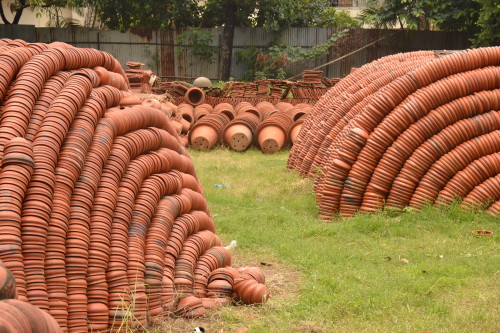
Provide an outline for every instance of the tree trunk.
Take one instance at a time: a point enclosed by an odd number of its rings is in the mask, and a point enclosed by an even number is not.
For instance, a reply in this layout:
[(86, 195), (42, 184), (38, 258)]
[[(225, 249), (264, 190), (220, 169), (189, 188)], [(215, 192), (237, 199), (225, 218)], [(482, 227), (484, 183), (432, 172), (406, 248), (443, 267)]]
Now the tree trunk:
[(231, 0), (226, 1), (225, 14), (226, 19), (223, 30), (221, 43), (220, 48), (219, 75), (220, 79), (224, 81), (228, 81), (230, 76), (231, 66), (232, 52), (234, 36), (234, 31), (236, 23), (236, 16), (237, 4)]
[(3, 1), (0, 1), (0, 16), (4, 24), (18, 24), (23, 13), (24, 9), (29, 7), (30, 6), (26, 4), (26, 0), (20, 0), (18, 8), (16, 11), (12, 22), (9, 22), (6, 17), (3, 8), (3, 4), (2, 6)]
[(9, 22), (5, 16), (3, 8), (3, 1), (0, 1), (0, 15), (4, 24), (11, 24), (11, 22)]

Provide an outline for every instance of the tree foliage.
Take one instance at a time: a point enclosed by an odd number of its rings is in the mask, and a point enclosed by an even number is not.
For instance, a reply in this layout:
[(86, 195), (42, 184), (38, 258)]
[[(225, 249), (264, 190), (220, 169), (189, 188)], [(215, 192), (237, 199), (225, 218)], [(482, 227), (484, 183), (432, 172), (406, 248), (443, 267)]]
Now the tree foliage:
[[(46, 14), (48, 18), (47, 26), (60, 27), (67, 27), (77, 24), (71, 19), (63, 18), (62, 10), (66, 8), (76, 11), (79, 15), (83, 16), (83, 9), (96, 1), (90, 0), (15, 0), (11, 2), (7, 2), (10, 12), (14, 14), (14, 16), (12, 20), (7, 19), (2, 6), (0, 6), (0, 16), (4, 24), (18, 24), (25, 10), (29, 10), (36, 13), (37, 15)], [(0, 1), (2, 4), (6, 1)]]
[(318, 20), (316, 20), (315, 26), (321, 27), (336, 28), (358, 28), (362, 25), (360, 21), (350, 16), (348, 12), (344, 10), (337, 10), (333, 7), (329, 7), (322, 11), (320, 15)]
[(391, 28), (452, 31), (461, 31), (469, 33), (472, 37), (475, 46), (500, 45), (500, 3), (496, 0), (373, 0), (369, 0), (369, 6), (363, 12), (361, 16), (365, 23), (381, 28)]
[(177, 43), (181, 44), (176, 50), (177, 53), (180, 54), (187, 51), (192, 55), (198, 57), (200, 60), (205, 61), (210, 64), (213, 63), (217, 52), (218, 48), (212, 45), (214, 36), (210, 31), (204, 30), (197, 28), (192, 27), (188, 27), (185, 31), (177, 36), (176, 41)]
[(479, 30), (473, 42), (475, 46), (500, 46), (500, 3), (496, 0), (474, 0), (481, 5), (479, 12), (479, 17), (477, 23)]
[(101, 22), (108, 28), (123, 31), (125, 31), (135, 27), (160, 29), (191, 26), (196, 25), (199, 14), (198, 2), (195, 0), (171, 0), (167, 1), (153, 0), (138, 1), (132, 0), (94, 0), (93, 2), (98, 11)]
[(427, 30), (434, 29), (460, 31), (471, 29), (477, 19), (478, 5), (474, 0), (386, 0), (382, 1), (374, 0), (369, 0), (367, 9), (363, 11), (362, 17), (366, 23), (371, 24), (380, 28), (393, 28)]
[(201, 27), (213, 27), (223, 25), (227, 19), (225, 9), (229, 2), (235, 4), (237, 8), (234, 14), (236, 18), (237, 26), (246, 27), (263, 27), (271, 31), (277, 31), (287, 27), (310, 26), (314, 25), (320, 15), (327, 7), (327, 0), (261, 0), (207, 0), (201, 7)]

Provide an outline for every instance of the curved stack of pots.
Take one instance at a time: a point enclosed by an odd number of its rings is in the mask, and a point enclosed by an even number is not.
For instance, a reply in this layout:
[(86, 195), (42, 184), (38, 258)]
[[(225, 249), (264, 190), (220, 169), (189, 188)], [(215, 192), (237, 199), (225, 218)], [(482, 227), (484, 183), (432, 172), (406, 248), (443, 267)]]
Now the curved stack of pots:
[(0, 332), (53, 332), (58, 333), (63, 331), (54, 318), (44, 311), (24, 301), (16, 300), (17, 294), (15, 279), (11, 271), (4, 266), (0, 259)]
[[(218, 269), (230, 265), (230, 253), (222, 248), (192, 163), (168, 117), (174, 114), (174, 108), (161, 105), (141, 105), (141, 101), (125, 89), (129, 84), (118, 62), (111, 55), (98, 50), (73, 48), (61, 43), (49, 44), (29, 44), (0, 39), (0, 98), (2, 105), (0, 124), (0, 201), (0, 258), (16, 279), (17, 298), (50, 313), (63, 331), (78, 332), (117, 330), (122, 324), (147, 323), (148, 318), (185, 307), (182, 299), (192, 297), (197, 299), (186, 315), (199, 316), (206, 307), (229, 303), (228, 298), (208, 293), (208, 277)], [(268, 290), (260, 290), (260, 300), (267, 298)], [(202, 298), (194, 295), (204, 290), (207, 294)], [(220, 131), (229, 120), (226, 115), (218, 115), (225, 118)], [(248, 291), (235, 291), (236, 297)], [(108, 76), (107, 85), (100, 81)]]
[(497, 154), (500, 150), (500, 91), (500, 46), (464, 51), (441, 57), (426, 51), (392, 55), (363, 66), (339, 82), (317, 103), (305, 121), (289, 156), (288, 167), (296, 169), (303, 175), (316, 176), (315, 187), (320, 217), (329, 221), (336, 213), (350, 217), (358, 211), (371, 212), (384, 207), (399, 210), (408, 205), (418, 209), (425, 205), (450, 201), (453, 197), (464, 198), (464, 206), (476, 206), (479, 202), (485, 209), (500, 199), (498, 191), (493, 190), (500, 170)]

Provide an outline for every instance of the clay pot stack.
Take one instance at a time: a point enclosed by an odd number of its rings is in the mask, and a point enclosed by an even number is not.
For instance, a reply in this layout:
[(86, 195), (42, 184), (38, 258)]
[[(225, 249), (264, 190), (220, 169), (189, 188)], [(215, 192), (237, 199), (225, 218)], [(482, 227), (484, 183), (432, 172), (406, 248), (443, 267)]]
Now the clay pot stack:
[(153, 72), (150, 70), (142, 70), (143, 63), (130, 61), (126, 64), (129, 68), (125, 72), (129, 82), (130, 86), (130, 90), (136, 93), (151, 93), (152, 89), (150, 82), (152, 75), (153, 77)]
[(319, 70), (304, 70), (302, 76), (302, 78), (303, 82), (308, 83), (320, 83), (322, 79), (323, 75), (323, 71)]
[(305, 115), (306, 115), (311, 112), (312, 107), (311, 105), (303, 103), (299, 103), (301, 104), (298, 104), (291, 110), (292, 114), (293, 124), (290, 130), (290, 140), (293, 145), (297, 139), (299, 133), (302, 128), (304, 120), (305, 120)]
[(303, 126), (291, 151), (287, 167), (300, 171), (302, 175), (315, 177), (315, 188), (320, 217), (328, 221), (336, 214), (351, 216), (357, 212), (373, 212), (383, 208), (400, 210), (407, 206), (419, 209), (428, 204), (446, 204), (456, 198), (463, 199), (463, 206), (485, 208), (490, 214), (498, 214), (498, 187), (500, 135), (500, 47), (493, 47), (462, 51), (440, 57), (433, 52), (424, 51), (391, 55), (361, 67), (336, 84), (318, 102), (303, 122)]
[(198, 150), (209, 150), (221, 142), (224, 129), (229, 122), (236, 116), (236, 112), (230, 104), (222, 103), (215, 107), (212, 113), (205, 116), (194, 125), (188, 135), (188, 142), (191, 147)]
[(254, 134), (257, 127), (262, 120), (264, 116), (258, 109), (247, 102), (239, 103), (235, 108), (237, 116), (227, 124), (223, 131), (223, 138), (226, 145), (237, 151), (245, 151), (254, 143)]
[[(177, 113), (174, 106), (153, 102), (143, 103), (128, 90), (128, 81), (117, 60), (107, 53), (93, 49), (78, 49), (62, 43), (44, 44), (28, 44), (20, 41), (0, 40), (0, 98), (1, 102), (0, 137), (0, 259), (15, 279), (17, 299), (28, 302), (52, 316), (64, 332), (115, 331), (123, 324), (133, 327), (147, 324), (148, 319), (187, 307), (186, 316), (200, 316), (206, 307), (224, 304), (243, 295), (234, 289), (229, 298), (209, 294), (208, 284), (211, 274), (219, 268), (224, 268), (231, 264), (230, 253), (221, 246), (193, 165), (169, 117)], [(0, 325), (6, 325), (3, 313), (15, 314), (17, 310), (7, 309), (1, 303)], [(216, 114), (221, 120), (219, 136), (229, 119), (225, 114)], [(269, 292), (266, 288), (261, 294), (263, 300)], [(39, 331), (57, 332), (55, 327)], [(0, 284), (4, 283), (0, 266)], [(32, 313), (30, 309), (23, 308), (24, 313)], [(206, 292), (203, 298), (194, 296)]]
[(17, 296), (16, 283), (14, 276), (10, 270), (6, 268), (0, 259), (0, 332), (64, 332), (54, 318), (46, 312), (41, 310), (35, 306), (23, 301), (16, 300)]
[(190, 104), (184, 103), (182, 103), (177, 106), (177, 114), (174, 120), (180, 123), (182, 127), (181, 134), (187, 134), (191, 128), (194, 124), (195, 120), (194, 115), (194, 108)]
[(277, 152), (290, 143), (290, 133), (293, 123), (293, 112), (294, 108), (291, 104), (285, 103), (277, 103), (276, 107), (279, 111), (274, 113), (265, 120), (259, 124), (255, 132), (259, 149), (264, 153), (273, 153)]
[[(209, 150), (222, 141), (227, 146), (237, 151), (245, 151), (254, 144), (265, 153), (272, 153), (280, 150), (294, 141), (301, 128), (304, 115), (309, 113), (311, 109), (310, 104), (300, 103), (295, 106), (285, 102), (279, 102), (274, 105), (268, 102), (261, 102), (255, 106), (248, 102), (241, 102), (234, 107), (227, 103), (220, 103), (212, 110), (203, 104), (194, 109), (196, 123), (188, 134), (188, 141), (190, 146), (199, 150)], [(204, 115), (197, 118), (197, 114)], [(202, 110), (197, 111), (198, 107)]]
[(209, 104), (204, 103), (204, 104), (197, 105), (194, 109), (194, 121), (196, 122), (200, 119), (209, 114), (214, 112), (214, 111), (213, 107)]

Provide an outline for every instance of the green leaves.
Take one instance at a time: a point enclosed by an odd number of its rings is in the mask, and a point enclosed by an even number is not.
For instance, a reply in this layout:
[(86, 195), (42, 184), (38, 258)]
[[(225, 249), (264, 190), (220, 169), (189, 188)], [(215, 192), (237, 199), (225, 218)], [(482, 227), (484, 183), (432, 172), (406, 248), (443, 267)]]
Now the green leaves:
[(197, 24), (199, 19), (199, 11), (198, 2), (194, 0), (172, 0), (168, 1), (154, 0), (137, 1), (131, 0), (94, 0), (98, 10), (101, 21), (106, 26), (111, 29), (126, 31), (134, 27), (160, 29), (179, 27), (193, 26)]
[(368, 5), (360, 17), (364, 22), (379, 28), (393, 28), (398, 26), (402, 28), (425, 30), (464, 31), (473, 36), (472, 41), (474, 46), (500, 46), (500, 3), (495, 0), (385, 0), (381, 2), (374, 0), (369, 0)]
[(176, 42), (184, 45), (177, 48), (176, 51), (179, 55), (187, 50), (191, 55), (196, 56), (210, 64), (214, 62), (215, 57), (218, 48), (211, 45), (214, 38), (213, 34), (205, 30), (202, 30), (197, 28), (189, 27), (186, 31), (181, 34), (177, 36)]
[(480, 6), (478, 19), (476, 23), (480, 31), (476, 35), (473, 41), (474, 46), (500, 46), (500, 3), (495, 0), (475, 0)]

